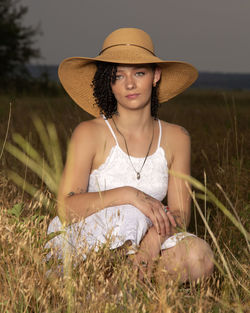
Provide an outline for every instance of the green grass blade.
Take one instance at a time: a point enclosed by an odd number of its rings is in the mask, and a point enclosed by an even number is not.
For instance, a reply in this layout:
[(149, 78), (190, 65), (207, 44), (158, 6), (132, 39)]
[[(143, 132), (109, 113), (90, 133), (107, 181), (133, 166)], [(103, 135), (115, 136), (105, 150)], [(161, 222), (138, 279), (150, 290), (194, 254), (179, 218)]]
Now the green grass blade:
[(35, 127), (39, 136), (39, 137), (44, 149), (47, 156), (48, 161), (51, 162), (53, 159), (52, 146), (46, 129), (40, 118), (36, 116), (33, 116), (32, 120)]
[(233, 278), (230, 269), (226, 260), (220, 248), (215, 236), (212, 231), (208, 224), (204, 215), (198, 203), (194, 194), (190, 189), (190, 192), (191, 196), (200, 215), (204, 223), (204, 224), (208, 231), (215, 245), (221, 259), (223, 265), (228, 275), (228, 277), (230, 281), (236, 298), (239, 299), (239, 297)]
[(51, 174), (50, 175), (54, 174), (48, 164), (32, 146), (30, 143), (19, 134), (18, 133), (14, 133), (12, 136), (14, 142), (21, 147), (23, 151), (35, 161), (38, 163), (43, 164), (43, 166), (46, 172)]
[(31, 184), (26, 181), (19, 175), (16, 172), (9, 170), (7, 173), (10, 180), (12, 180), (14, 183), (25, 191), (40, 202), (41, 202), (46, 208), (49, 202), (50, 204), (50, 199), (47, 198), (46, 195), (36, 188)]
[(51, 146), (53, 147), (52, 152), (53, 161), (55, 172), (55, 178), (58, 184), (63, 170), (63, 164), (61, 151), (57, 134), (56, 130), (55, 125), (50, 123), (50, 124), (47, 125), (48, 133), (50, 138)]
[[(194, 178), (188, 175), (183, 174), (174, 172), (170, 170), (169, 172), (170, 174), (185, 180), (186, 181), (199, 190), (204, 191), (202, 192), (206, 193), (207, 200), (215, 204), (223, 213), (239, 230), (248, 241), (250, 240), (250, 235), (245, 229), (242, 224), (238, 222), (238, 221), (231, 213), (219, 200), (212, 192), (207, 189), (204, 185)], [(203, 199), (205, 199), (205, 195), (203, 195)], [(198, 196), (201, 198), (201, 195)]]
[(32, 186), (34, 185), (30, 184), (21, 177), (21, 176), (14, 172), (9, 170), (7, 173), (8, 173), (8, 177), (17, 185), (23, 189), (29, 194), (32, 196), (34, 196), (38, 191), (38, 189)]
[(57, 188), (57, 184), (52, 177), (41, 165), (37, 163), (20, 150), (20, 149), (9, 143), (6, 143), (5, 149), (16, 158), (21, 162), (28, 167), (36, 174), (42, 179), (52, 193), (56, 194)]

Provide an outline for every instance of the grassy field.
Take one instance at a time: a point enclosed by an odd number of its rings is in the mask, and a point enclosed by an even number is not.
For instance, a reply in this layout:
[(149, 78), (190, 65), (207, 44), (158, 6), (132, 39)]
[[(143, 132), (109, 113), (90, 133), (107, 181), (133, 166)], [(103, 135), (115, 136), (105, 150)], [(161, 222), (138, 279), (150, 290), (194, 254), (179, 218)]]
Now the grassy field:
[[(40, 157), (44, 166), (48, 163), (48, 172), (56, 183), (61, 169), (56, 159), (61, 158), (64, 163), (67, 144), (74, 127), (81, 121), (92, 118), (79, 108), (63, 93), (54, 97), (40, 94), (36, 96), (26, 95), (18, 96), (0, 95), (0, 234), (0, 312), (191, 312), (215, 312), (249, 312), (250, 303), (249, 290), (249, 233), (249, 199), (250, 143), (249, 139), (250, 91), (209, 91), (192, 89), (161, 106), (160, 113), (161, 119), (184, 126), (191, 133), (192, 143), (192, 180), (194, 195), (192, 220), (189, 229), (209, 242), (215, 254), (216, 269), (212, 277), (193, 285), (189, 284), (179, 286), (177, 282), (170, 281), (165, 285), (158, 284), (153, 280), (140, 283), (136, 278), (129, 264), (122, 255), (105, 247), (97, 253), (92, 253), (86, 261), (73, 268), (69, 265), (63, 275), (55, 275), (58, 263), (45, 264), (44, 259), (46, 252), (43, 247), (47, 239), (46, 231), (49, 221), (57, 214), (54, 203), (55, 195), (55, 184), (46, 185), (47, 177), (39, 178), (29, 167), (27, 158), (20, 162), (10, 152), (10, 144), (25, 150), (28, 142), (39, 152), (39, 156), (32, 155), (38, 162)], [(45, 125), (49, 125), (45, 132), (50, 140), (49, 148), (44, 146), (33, 122), (32, 116), (38, 116)], [(48, 150), (57, 145), (53, 125), (56, 127), (61, 153), (48, 158)], [(13, 172), (19, 175), (19, 187), (11, 179)], [(26, 188), (37, 194), (33, 197), (23, 190)], [(20, 134), (26, 141), (22, 143), (14, 133)]]

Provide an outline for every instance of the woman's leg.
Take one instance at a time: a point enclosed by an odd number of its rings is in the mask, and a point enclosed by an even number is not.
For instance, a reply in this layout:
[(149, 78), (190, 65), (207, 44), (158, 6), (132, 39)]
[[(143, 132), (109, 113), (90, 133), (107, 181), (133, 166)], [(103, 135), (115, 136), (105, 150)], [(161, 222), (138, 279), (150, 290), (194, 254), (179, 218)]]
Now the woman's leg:
[(204, 278), (209, 276), (212, 274), (214, 266), (213, 257), (213, 253), (209, 245), (203, 240), (199, 238), (195, 237), (187, 237), (179, 242), (176, 246), (162, 251), (162, 255), (159, 261), (158, 266), (156, 272), (156, 276), (159, 281), (171, 279), (178, 280), (182, 283), (188, 281), (196, 281), (200, 278)]

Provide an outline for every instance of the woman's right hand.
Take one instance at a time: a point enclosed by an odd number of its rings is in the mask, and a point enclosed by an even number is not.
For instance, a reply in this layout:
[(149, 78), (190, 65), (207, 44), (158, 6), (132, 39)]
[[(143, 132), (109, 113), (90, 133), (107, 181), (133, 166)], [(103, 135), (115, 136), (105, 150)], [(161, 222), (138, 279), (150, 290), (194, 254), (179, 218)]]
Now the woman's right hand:
[(145, 215), (151, 220), (159, 235), (164, 236), (170, 236), (171, 234), (171, 229), (172, 227), (176, 227), (177, 225), (173, 216), (169, 210), (167, 213), (164, 210), (164, 206), (160, 201), (141, 191), (137, 189), (133, 188), (133, 195), (131, 200), (132, 204), (136, 207)]

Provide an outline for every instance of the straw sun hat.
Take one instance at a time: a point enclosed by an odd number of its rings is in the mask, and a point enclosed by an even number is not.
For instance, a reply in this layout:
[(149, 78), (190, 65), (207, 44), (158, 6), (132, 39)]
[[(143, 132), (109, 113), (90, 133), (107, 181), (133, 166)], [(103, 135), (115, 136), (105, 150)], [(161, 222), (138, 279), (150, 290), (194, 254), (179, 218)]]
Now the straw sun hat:
[(98, 56), (94, 58), (84, 57), (73, 57), (63, 60), (59, 67), (58, 73), (61, 82), (64, 88), (74, 101), (87, 112), (94, 116), (99, 116), (99, 108), (95, 103), (95, 99), (93, 95), (92, 80), (96, 71), (96, 61), (117, 63), (118, 64), (148, 64), (157, 63), (161, 69), (161, 78), (158, 90), (158, 95), (159, 103), (165, 102), (182, 92), (192, 84), (198, 78), (198, 72), (193, 66), (185, 62), (173, 61), (165, 61), (155, 56), (153, 43), (149, 35), (142, 30), (134, 28), (122, 28), (116, 30), (106, 37), (103, 44), (102, 49)]

